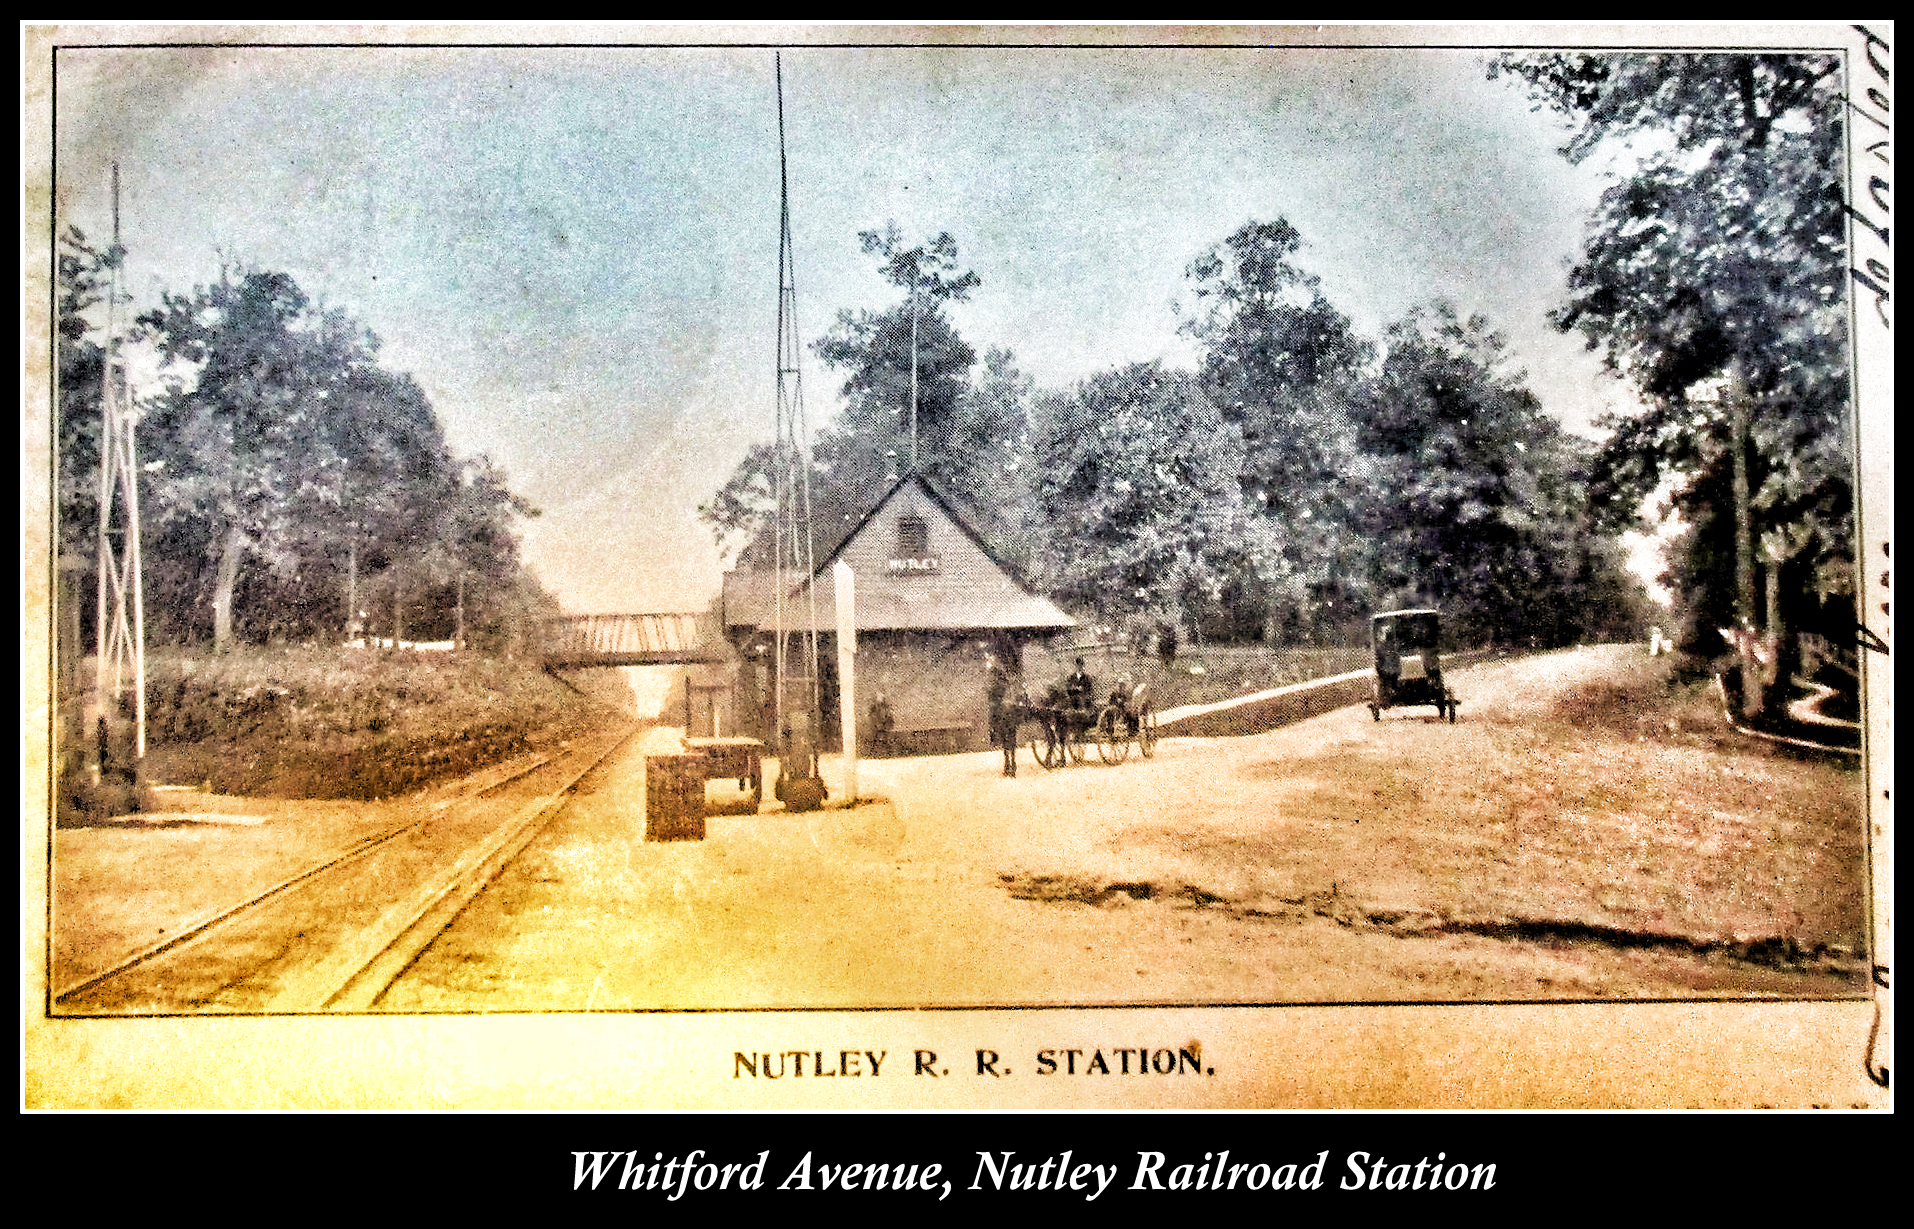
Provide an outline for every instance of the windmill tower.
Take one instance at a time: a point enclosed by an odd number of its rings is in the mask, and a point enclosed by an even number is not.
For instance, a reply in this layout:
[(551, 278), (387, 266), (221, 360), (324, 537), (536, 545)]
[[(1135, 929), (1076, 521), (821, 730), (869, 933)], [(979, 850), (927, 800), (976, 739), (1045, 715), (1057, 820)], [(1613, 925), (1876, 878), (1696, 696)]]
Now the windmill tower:
[[(778, 106), (780, 173), (780, 230), (777, 329), (775, 481), (776, 488), (774, 588), (775, 596), (775, 731), (781, 768), (776, 793), (792, 809), (809, 809), (822, 801), (823, 791), (817, 765), (820, 706), (816, 596), (814, 584), (815, 558), (811, 529), (808, 434), (799, 364), (801, 350), (795, 316), (796, 296), (784, 130), (781, 57), (775, 57)], [(801, 633), (792, 633), (799, 600), (807, 604)], [(798, 585), (804, 586), (802, 599), (791, 596)]]
[[(96, 659), (93, 723), (98, 733), (102, 775), (109, 773), (106, 732), (125, 715), (133, 721), (133, 760), (143, 759), (146, 751), (143, 605), (134, 405), (120, 347), (121, 272), (125, 256), (120, 242), (119, 169), (116, 161), (112, 169), (112, 244), (108, 254), (106, 351), (102, 381), (99, 510), (97, 550)], [(130, 775), (133, 765), (118, 765)]]

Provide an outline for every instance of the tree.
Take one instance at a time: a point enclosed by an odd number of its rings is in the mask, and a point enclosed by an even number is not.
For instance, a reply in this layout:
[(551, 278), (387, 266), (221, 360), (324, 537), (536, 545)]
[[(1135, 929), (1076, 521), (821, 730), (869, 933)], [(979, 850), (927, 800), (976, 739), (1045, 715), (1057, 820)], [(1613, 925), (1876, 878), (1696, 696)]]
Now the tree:
[(960, 504), (971, 524), (1017, 569), (1029, 575), (1046, 543), (1035, 499), (1036, 465), (1029, 421), (1035, 383), (1017, 367), (1013, 353), (993, 346), (985, 354), (980, 374), (960, 399), (941, 446), (927, 457), (923, 469), (949, 498)]
[[(471, 578), (494, 594), (506, 592), (518, 567), (511, 519), (536, 512), (506, 489), (502, 475), (485, 459), (461, 464), (452, 457), (435, 413), (416, 381), (377, 366), (378, 340), (341, 312), (317, 312), (290, 276), (279, 272), (230, 271), (190, 295), (169, 294), (142, 321), (169, 366), (166, 388), (148, 404), (141, 440), (153, 457), (144, 478), (161, 571), (178, 573), (159, 587), (176, 606), (195, 608), (210, 600), (215, 648), (223, 651), (239, 638), (337, 634), (371, 593), (382, 595), (395, 633), (420, 598), (434, 604), (424, 618), (455, 620)], [(268, 565), (262, 574), (245, 570), (248, 559)]]
[[(1675, 506), (1697, 513), (1703, 494), (1740, 466), (1748, 494), (1734, 498), (1736, 543), (1727, 566), (1713, 548), (1678, 569), (1689, 583), (1732, 596), (1690, 595), (1690, 607), (1735, 610), (1737, 621), (1769, 642), (1766, 682), (1785, 682), (1793, 629), (1803, 618), (1853, 623), (1853, 564), (1846, 353), (1844, 207), (1840, 186), (1844, 102), (1836, 59), (1818, 54), (1544, 54), (1503, 56), (1489, 72), (1516, 76), (1536, 102), (1568, 119), (1573, 133), (1561, 152), (1573, 162), (1631, 142), (1636, 153), (1603, 194), (1556, 325), (1582, 334), (1649, 402), (1644, 413), (1611, 423), (1616, 432), (1595, 467), (1596, 486), (1610, 518), (1630, 516), (1666, 476), (1678, 484)], [(1754, 600), (1755, 572), (1766, 573), (1767, 611)], [(1751, 709), (1768, 702), (1763, 688), (1749, 688)], [(1696, 396), (1696, 389), (1725, 386), (1725, 395)]]
[(503, 472), (484, 454), (456, 465), (443, 491), (429, 548), (414, 562), (414, 576), (439, 591), (440, 627), (450, 621), (451, 638), (462, 641), (473, 628), (487, 635), (502, 631), (511, 615), (508, 603), (519, 568), (519, 540), (512, 524), (513, 518), (537, 516), (538, 508), (508, 490)]
[(1244, 456), (1239, 485), (1248, 508), (1266, 519), (1266, 535), (1275, 545), (1256, 576), (1238, 579), (1239, 607), (1267, 611), (1272, 629), (1288, 625), (1296, 634), (1336, 619), (1356, 598), (1347, 584), (1353, 547), (1345, 489), (1353, 452), (1349, 392), (1371, 360), (1371, 347), (1356, 334), (1350, 321), (1325, 298), (1316, 279), (1293, 263), (1303, 238), (1285, 218), (1269, 222), (1250, 221), (1192, 262), (1187, 271), (1204, 311), (1179, 330), (1203, 343), (1202, 385), (1225, 419), (1242, 433)]
[(1192, 377), (1152, 362), (1093, 376), (1071, 392), (1040, 396), (1032, 413), (1032, 445), (1036, 474), (1036, 502), (1049, 542), (1037, 571), (1046, 589), (1060, 600), (1112, 620), (1182, 624), (1190, 611), (1218, 604), (1230, 579), (1269, 548), (1244, 512), (1236, 481), (1244, 460), (1241, 436)]
[(958, 336), (943, 312), (944, 303), (964, 301), (981, 281), (974, 271), (957, 272), (957, 243), (947, 231), (916, 247), (905, 250), (900, 229), (892, 222), (882, 231), (859, 232), (861, 249), (880, 258), (883, 277), (906, 294), (905, 302), (881, 313), (840, 311), (834, 329), (813, 347), (825, 364), (846, 371), (843, 387), (848, 425), (859, 431), (890, 424), (907, 450), (913, 431), (924, 439), (941, 441), (950, 425), (976, 359), (975, 351)]
[(111, 268), (119, 253), (95, 249), (77, 227), (69, 226), (60, 236), (56, 260), (58, 404), (57, 409), (57, 552), (90, 563), (98, 530), (98, 509), (102, 382), (107, 352), (94, 337), (95, 327), (88, 314), (105, 301)]
[(251, 270), (235, 279), (229, 272), (191, 296), (165, 295), (160, 309), (143, 318), (168, 363), (196, 369), (190, 386), (176, 376), (152, 407), (151, 432), (161, 442), (154, 504), (159, 524), (192, 518), (206, 526), (217, 562), (212, 601), (215, 648), (222, 652), (233, 643), (234, 595), (243, 561), (256, 554), (284, 573), (297, 562), (297, 543), (309, 528), (298, 512), (327, 500), (329, 473), (339, 460), (319, 427), (325, 400), (356, 355), (325, 351), (304, 324), (309, 312), (308, 300), (288, 275)]
[(1366, 408), (1358, 437), (1366, 493), (1359, 520), (1371, 550), (1371, 579), (1385, 602), (1439, 605), (1451, 615), (1462, 638), (1558, 644), (1578, 639), (1595, 624), (1586, 602), (1592, 585), (1607, 591), (1624, 582), (1609, 574), (1620, 557), (1595, 539), (1580, 491), (1587, 452), (1544, 411), (1519, 372), (1508, 370), (1503, 341), (1480, 316), (1462, 320), (1451, 306), (1441, 302), (1392, 326), (1381, 372), (1365, 391)]
[(435, 413), (422, 389), (408, 376), (392, 374), (368, 362), (354, 364), (344, 374), (325, 421), (326, 441), (334, 462), (324, 494), (327, 509), (320, 528), (303, 544), (308, 558), (344, 565), (343, 602), (334, 608), (349, 627), (374, 592), (385, 598), (387, 617), (381, 624), (396, 642), (402, 635), (406, 602), (428, 586), (443, 584), (456, 571), (444, 551), (448, 519), (458, 497), (459, 469), (446, 444)]
[[(822, 429), (813, 436), (809, 467), (812, 549), (816, 558), (823, 559), (851, 532), (900, 472), (898, 440), (894, 432), (856, 432), (844, 423)], [(776, 554), (774, 533), (778, 459), (772, 443), (753, 444), (716, 494), (698, 509), (700, 518), (710, 525), (722, 552), (747, 569), (771, 569)]]
[[(859, 522), (894, 479), (910, 467), (912, 384), (915, 371), (919, 470), (961, 491), (969, 484), (947, 481), (975, 471), (958, 453), (973, 444), (981, 423), (997, 412), (971, 396), (969, 374), (978, 357), (945, 316), (943, 304), (963, 301), (981, 281), (973, 271), (959, 272), (956, 243), (948, 232), (908, 250), (894, 222), (884, 230), (860, 232), (862, 250), (880, 258), (885, 279), (907, 293), (904, 302), (880, 313), (840, 311), (833, 329), (812, 348), (826, 365), (844, 373), (842, 409), (835, 422), (814, 434), (810, 470), (814, 550), (821, 559)], [(770, 567), (775, 506), (776, 452), (767, 444), (753, 446), (713, 499), (698, 510), (721, 544), (747, 566)], [(992, 394), (1001, 401), (1007, 384)]]
[(776, 509), (776, 453), (771, 443), (752, 444), (744, 457), (712, 498), (698, 507), (698, 517), (711, 527), (722, 555), (735, 557), (741, 566), (768, 570), (774, 564), (769, 531)]

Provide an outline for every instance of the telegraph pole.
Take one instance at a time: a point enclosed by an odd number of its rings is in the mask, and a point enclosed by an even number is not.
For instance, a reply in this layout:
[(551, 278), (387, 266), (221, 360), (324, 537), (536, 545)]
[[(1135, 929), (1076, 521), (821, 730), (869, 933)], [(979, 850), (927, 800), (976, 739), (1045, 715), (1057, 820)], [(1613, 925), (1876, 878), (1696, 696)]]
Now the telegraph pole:
[[(777, 495), (774, 568), (776, 704), (774, 716), (779, 762), (778, 797), (794, 810), (812, 810), (824, 796), (816, 756), (820, 709), (818, 630), (807, 424), (802, 395), (800, 360), (802, 351), (797, 328), (793, 241), (791, 230), (780, 55), (775, 57), (780, 161), (780, 211), (778, 333), (776, 373)], [(801, 640), (801, 659), (787, 651), (789, 620), (796, 612), (786, 603), (799, 583), (804, 589), (809, 614)], [(805, 675), (792, 680), (787, 673), (795, 667), (805, 670)], [(804, 782), (794, 794), (785, 789), (792, 782)], [(808, 806), (797, 804), (814, 795)]]
[(1731, 429), (1732, 490), (1735, 516), (1736, 614), (1738, 621), (1751, 631), (1755, 628), (1756, 605), (1750, 480), (1748, 461), (1750, 407), (1748, 389), (1738, 356), (1731, 363), (1725, 392)]
[(913, 275), (911, 290), (911, 329), (910, 412), (910, 472), (916, 473), (918, 468), (918, 305), (916, 280)]
[(135, 758), (143, 758), (146, 747), (142, 571), (134, 405), (119, 346), (118, 309), (122, 299), (119, 166), (112, 163), (112, 243), (108, 256), (108, 302), (105, 363), (102, 378), (102, 414), (96, 615), (96, 695), (100, 720), (110, 723), (130, 692), (133, 712)]

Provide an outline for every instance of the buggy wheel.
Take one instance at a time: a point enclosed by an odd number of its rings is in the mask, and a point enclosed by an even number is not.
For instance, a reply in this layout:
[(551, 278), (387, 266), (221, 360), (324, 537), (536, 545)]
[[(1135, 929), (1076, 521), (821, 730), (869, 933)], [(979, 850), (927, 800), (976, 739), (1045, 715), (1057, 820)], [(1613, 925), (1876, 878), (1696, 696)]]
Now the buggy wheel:
[(1029, 740), (1029, 744), (1033, 757), (1040, 766), (1049, 769), (1057, 767), (1061, 761), (1061, 749), (1057, 744), (1054, 731), (1050, 723), (1046, 721), (1039, 721)]
[(1105, 764), (1117, 764), (1127, 759), (1130, 748), (1130, 735), (1126, 715), (1114, 705), (1105, 708), (1099, 715), (1095, 728), (1098, 755)]
[(1080, 764), (1087, 758), (1087, 745), (1091, 732), (1089, 726), (1077, 726), (1073, 728), (1066, 728), (1062, 749), (1069, 762)]
[(1137, 737), (1138, 749), (1144, 758), (1152, 757), (1158, 738), (1157, 716), (1153, 707), (1146, 704), (1138, 719)]

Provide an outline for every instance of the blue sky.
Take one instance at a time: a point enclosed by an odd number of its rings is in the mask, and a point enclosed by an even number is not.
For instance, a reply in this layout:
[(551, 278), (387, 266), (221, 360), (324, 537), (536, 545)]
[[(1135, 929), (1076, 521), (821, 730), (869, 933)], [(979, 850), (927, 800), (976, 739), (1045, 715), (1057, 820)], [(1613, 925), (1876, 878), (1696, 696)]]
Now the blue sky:
[[(773, 424), (778, 183), (773, 51), (738, 47), (72, 48), (58, 55), (56, 216), (105, 235), (109, 163), (119, 160), (131, 288), (139, 303), (216, 278), (222, 258), (290, 271), (313, 298), (348, 311), (383, 338), (385, 364), (419, 378), (461, 454), (488, 453), (545, 514), (525, 527), (525, 558), (570, 610), (699, 609), (715, 593), (722, 564), (694, 510)], [(1482, 49), (793, 48), (783, 54), (800, 332), (815, 340), (840, 309), (880, 309), (894, 300), (855, 236), (894, 218), (912, 241), (948, 229), (983, 286), (951, 315), (975, 347), (1005, 346), (1042, 386), (1138, 360), (1193, 361), (1176, 324), (1191, 304), (1185, 266), (1247, 220), (1286, 216), (1305, 237), (1299, 260), (1367, 335), (1438, 295), (1492, 319), (1546, 406), (1576, 429), (1630, 397), (1579, 344), (1545, 325), (1601, 185), (1599, 167), (1571, 168), (1555, 151), (1566, 134), (1506, 82), (1486, 80)], [(835, 381), (813, 362), (804, 381), (814, 428), (836, 412)]]

